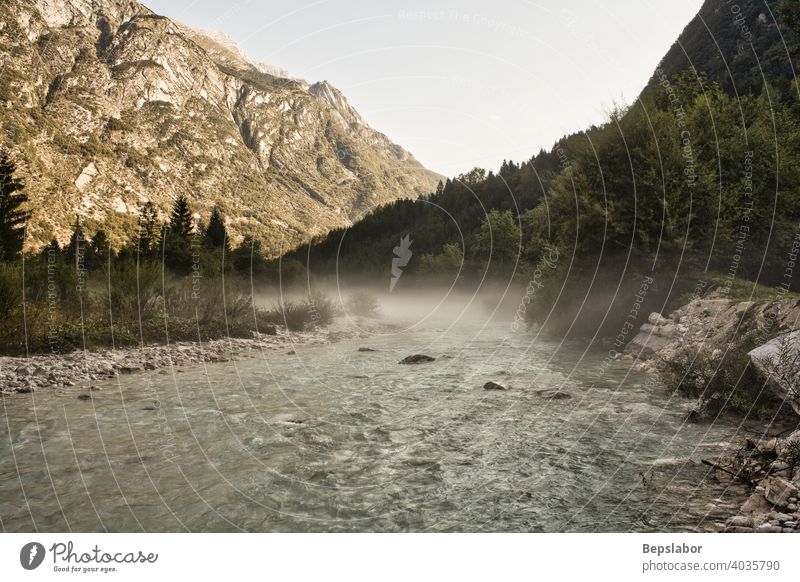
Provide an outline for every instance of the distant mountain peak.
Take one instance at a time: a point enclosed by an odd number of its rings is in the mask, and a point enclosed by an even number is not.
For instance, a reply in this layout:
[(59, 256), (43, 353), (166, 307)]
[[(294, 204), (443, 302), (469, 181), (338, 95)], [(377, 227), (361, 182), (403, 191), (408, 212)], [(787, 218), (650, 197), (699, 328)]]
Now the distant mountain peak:
[(196, 42), (209, 53), (215, 61), (224, 63), (235, 68), (252, 68), (260, 72), (265, 73), (277, 78), (289, 79), (307, 84), (304, 80), (293, 77), (287, 70), (274, 65), (258, 62), (251, 59), (237, 42), (230, 37), (226, 32), (219, 30), (193, 29), (184, 25), (180, 25), (190, 38)]
[(352, 107), (342, 93), (325, 79), (314, 84), (309, 87), (309, 92), (323, 101), (332, 109), (337, 112), (343, 121), (348, 124), (367, 125), (361, 116), (354, 107)]

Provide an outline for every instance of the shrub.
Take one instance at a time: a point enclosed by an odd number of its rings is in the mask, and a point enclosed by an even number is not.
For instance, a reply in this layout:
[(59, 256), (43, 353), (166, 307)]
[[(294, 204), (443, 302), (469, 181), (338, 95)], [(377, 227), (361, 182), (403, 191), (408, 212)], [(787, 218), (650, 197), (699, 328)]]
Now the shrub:
[(356, 291), (348, 297), (347, 308), (348, 313), (357, 316), (374, 318), (380, 316), (380, 309), (378, 301), (376, 297), (367, 291)]
[(294, 331), (302, 331), (310, 321), (310, 316), (305, 306), (299, 303), (290, 301), (280, 303), (270, 310), (264, 313), (264, 318), (266, 322), (284, 326), (288, 329)]
[(796, 398), (800, 397), (800, 353), (793, 347), (792, 343), (794, 341), (795, 334), (784, 336), (778, 343), (778, 352), (775, 358), (767, 358), (763, 363), (766, 372), (770, 379), (786, 389), (792, 397)]
[(793, 468), (800, 466), (800, 440), (792, 440), (786, 444), (782, 455), (788, 464)]
[(133, 258), (115, 261), (104, 269), (109, 282), (108, 295), (108, 304), (112, 314), (116, 318), (126, 318), (134, 320), (148, 319), (160, 312), (163, 289), (162, 271), (160, 265), (153, 261), (142, 261), (137, 263)]
[(320, 293), (313, 293), (305, 300), (304, 305), (309, 315), (309, 323), (316, 327), (329, 325), (334, 319), (339, 312), (335, 302), (328, 297)]
[(724, 349), (698, 352), (685, 348), (674, 357), (660, 362), (659, 371), (661, 378), (670, 392), (684, 396), (698, 399), (700, 413), (714, 415), (723, 411), (739, 413), (753, 413), (757, 417), (768, 416), (773, 406), (773, 398), (769, 392), (762, 389), (762, 384), (748, 354), (755, 346), (756, 342), (755, 334), (749, 332), (730, 344)]

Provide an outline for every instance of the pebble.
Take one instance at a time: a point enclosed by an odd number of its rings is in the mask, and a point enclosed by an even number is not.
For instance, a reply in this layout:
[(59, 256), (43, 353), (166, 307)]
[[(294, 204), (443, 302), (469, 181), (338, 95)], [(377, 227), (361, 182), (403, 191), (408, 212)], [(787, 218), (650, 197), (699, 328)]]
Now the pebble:
[(730, 526), (752, 528), (753, 524), (752, 518), (746, 516), (738, 515), (732, 517), (728, 519), (728, 523)]

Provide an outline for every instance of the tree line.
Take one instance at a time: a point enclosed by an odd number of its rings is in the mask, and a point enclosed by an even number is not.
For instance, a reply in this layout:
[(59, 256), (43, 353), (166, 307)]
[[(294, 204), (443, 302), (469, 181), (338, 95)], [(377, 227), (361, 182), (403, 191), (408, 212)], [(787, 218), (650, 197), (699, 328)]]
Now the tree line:
[(79, 215), (75, 218), (70, 238), (63, 246), (55, 239), (38, 250), (25, 251), (25, 229), (30, 213), (23, 183), (16, 177), (16, 167), (7, 152), (0, 152), (0, 317), (5, 322), (0, 331), (0, 353), (58, 352), (112, 345), (120, 346), (183, 340), (202, 340), (228, 336), (251, 337), (253, 332), (274, 333), (276, 324), (299, 330), (331, 319), (333, 308), (321, 297), (309, 298), (318, 317), (312, 323), (308, 304), (285, 302), (268, 309), (253, 303), (253, 283), (269, 284), (276, 278), (256, 238), (246, 235), (238, 245), (232, 245), (222, 212), (215, 206), (204, 223), (196, 220), (188, 198), (179, 195), (163, 221), (155, 204), (147, 201), (140, 210), (137, 230), (116, 249), (103, 229), (89, 233)]
[[(775, 50), (784, 50), (782, 70), (790, 68), (783, 45), (769, 51), (770, 75), (756, 85), (749, 75), (741, 93), (692, 70), (669, 74), (659, 67), (650, 85), (633, 104), (612, 110), (606, 122), (560, 139), (553, 147), (519, 163), (505, 161), (497, 173), (477, 168), (441, 184), (435, 193), (417, 200), (401, 200), (377, 209), (350, 228), (332, 231), (287, 255), (308, 265), (311, 275), (347, 277), (388, 285), (392, 251), (402, 237), (409, 236), (413, 254), (395, 291), (429, 281), (452, 283), (471, 290), (489, 281), (527, 283), (548, 249), (559, 248), (560, 261), (536, 296), (537, 306), (527, 312), (532, 324), (546, 319), (554, 332), (616, 334), (644, 277), (654, 277), (642, 311), (668, 311), (699, 285), (733, 296), (734, 289), (743, 298), (765, 294), (762, 286), (786, 285), (787, 270), (800, 235), (800, 102), (797, 84), (778, 71)], [(796, 29), (799, 21), (796, 2), (784, 3), (784, 22), (793, 29), (784, 34), (790, 55), (799, 55)]]

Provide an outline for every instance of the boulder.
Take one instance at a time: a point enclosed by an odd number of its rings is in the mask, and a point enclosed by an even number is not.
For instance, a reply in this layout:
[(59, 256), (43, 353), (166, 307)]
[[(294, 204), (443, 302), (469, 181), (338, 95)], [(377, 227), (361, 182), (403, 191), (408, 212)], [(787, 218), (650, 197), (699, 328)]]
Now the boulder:
[(762, 493), (756, 492), (749, 497), (740, 508), (741, 513), (746, 514), (765, 514), (771, 511), (772, 508)]
[(641, 326), (638, 333), (625, 347), (623, 352), (640, 359), (648, 359), (668, 345), (673, 339), (676, 329), (675, 324), (665, 318), (657, 319), (652, 316), (659, 314), (652, 314), (649, 321), (658, 321), (659, 325), (651, 323), (646, 323)]
[(668, 324), (671, 321), (660, 314), (661, 313), (652, 312), (648, 317), (648, 323), (654, 326), (659, 326)]
[(558, 390), (543, 390), (536, 393), (543, 398), (553, 400), (558, 400), (567, 399), (571, 398), (571, 395), (565, 392)]
[(781, 477), (777, 476), (771, 476), (762, 483), (765, 488), (764, 495), (767, 501), (779, 507), (783, 507), (788, 505), (790, 498), (798, 494), (798, 489), (792, 483)]
[(800, 412), (800, 329), (792, 332), (780, 335), (766, 343), (752, 350), (748, 354), (754, 366), (767, 380), (770, 387), (777, 397), (789, 403), (798, 415)]
[(436, 358), (429, 356), (420, 354), (416, 354), (407, 357), (403, 359), (398, 363), (406, 365), (425, 363), (433, 362)]
[(505, 386), (494, 381), (490, 381), (483, 385), (484, 390), (497, 391), (505, 391), (509, 389)]

